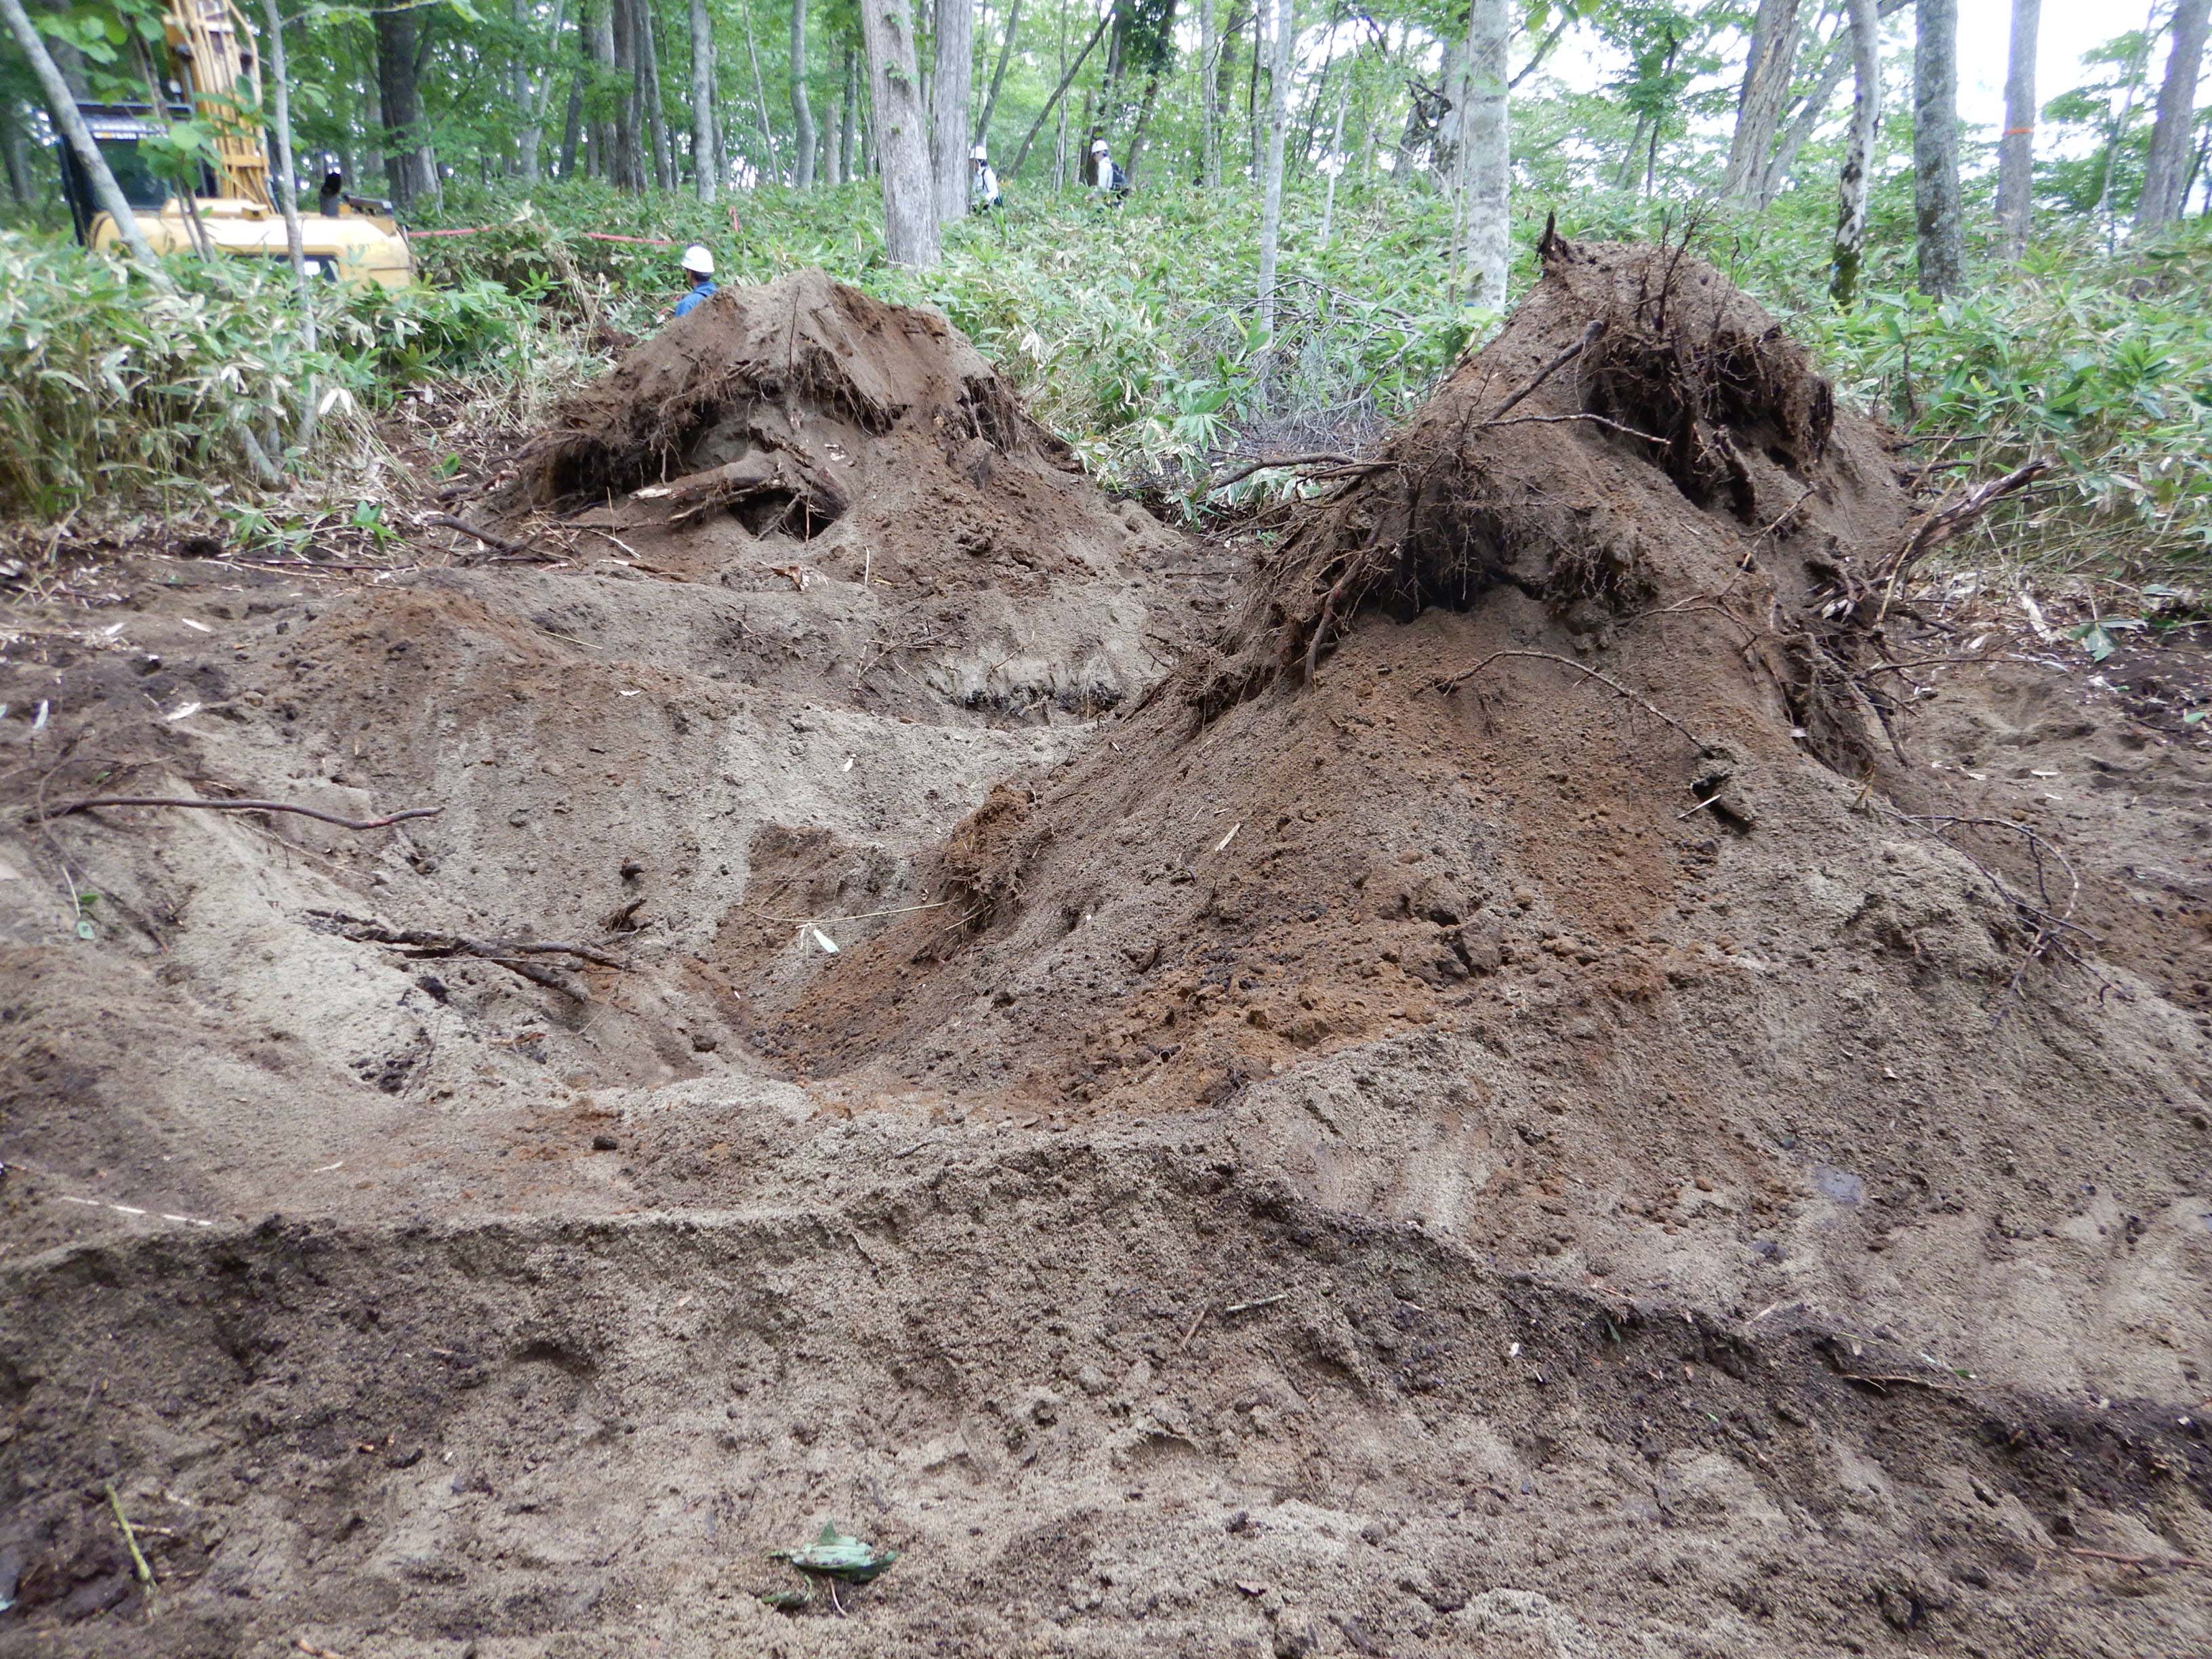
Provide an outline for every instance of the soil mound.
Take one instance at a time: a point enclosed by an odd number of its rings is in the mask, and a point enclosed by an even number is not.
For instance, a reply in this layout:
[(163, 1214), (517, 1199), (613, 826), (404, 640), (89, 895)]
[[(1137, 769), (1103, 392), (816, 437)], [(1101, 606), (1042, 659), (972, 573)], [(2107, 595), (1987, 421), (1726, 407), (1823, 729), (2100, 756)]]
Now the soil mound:
[[(821, 1074), (995, 1097), (1007, 1110), (1062, 1115), (1220, 1107), (1331, 1202), (1419, 1218), (1479, 1249), (1653, 1284), (1692, 1272), (1723, 1294), (1773, 1299), (1755, 1282), (1801, 1246), (1808, 1256), (1771, 1288), (1846, 1304), (1864, 1293), (1863, 1247), (1949, 1342), (1976, 1342), (1986, 1253), (1955, 1249), (1961, 1226), (2066, 1223), (2088, 1158), (2157, 1211), (2185, 1201), (2197, 1134), (2203, 1040), (2164, 985), (2114, 963), (2071, 919), (2061, 853), (2026, 827), (1923, 800), (1926, 776), (1889, 755), (1901, 615), (1866, 602), (1918, 535), (1908, 494), (1873, 426), (1836, 405), (1800, 349), (1709, 265), (1673, 251), (1551, 242), (1537, 292), (1357, 478), (1295, 514), (1216, 649), (1178, 672), (1103, 744), (1038, 780), (1001, 785), (939, 852), (929, 908), (876, 923), (760, 1028), (765, 1046)], [(1698, 1224), (1738, 1239), (1694, 1267), (1674, 1241)], [(2122, 1099), (2141, 1103), (2124, 1145), (2107, 1127)]]

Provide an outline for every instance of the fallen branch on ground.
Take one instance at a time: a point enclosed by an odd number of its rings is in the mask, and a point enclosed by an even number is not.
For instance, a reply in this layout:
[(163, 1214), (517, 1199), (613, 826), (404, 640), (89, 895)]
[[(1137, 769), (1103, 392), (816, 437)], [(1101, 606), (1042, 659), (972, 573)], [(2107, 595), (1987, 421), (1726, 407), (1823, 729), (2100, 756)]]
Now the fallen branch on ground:
[(619, 969), (630, 965), (621, 958), (592, 946), (562, 941), (482, 939), (430, 930), (391, 928), (368, 920), (326, 911), (310, 912), (343, 924), (356, 941), (389, 944), (408, 948), (411, 953), (424, 956), (471, 955), (495, 960), (502, 956), (565, 955)]
[(448, 528), (466, 534), (495, 552), (519, 558), (535, 559), (544, 556), (534, 554), (526, 547), (473, 526), (455, 516), (443, 514), (426, 514), (422, 521), (427, 526)]
[(59, 817), (100, 808), (128, 806), (292, 813), (356, 831), (387, 827), (403, 821), (441, 814), (443, 806), (414, 807), (367, 819), (350, 819), (307, 806), (276, 801), (111, 796), (88, 798), (60, 805), (27, 815), (31, 821)]
[(1394, 461), (1364, 461), (1337, 453), (1317, 453), (1306, 454), (1260, 459), (1208, 481), (1198, 492), (1201, 496), (1210, 495), (1262, 471), (1291, 469), (1311, 465), (1323, 465), (1362, 472), (1384, 470), (1398, 464)]
[(1447, 695), (1500, 659), (1517, 658), (1548, 661), (1577, 672), (1604, 686), (1667, 724), (1702, 751), (1708, 747), (1683, 722), (1606, 674), (1555, 653), (1526, 649), (1509, 649), (1494, 652), (1468, 669), (1436, 681), (1436, 688)]

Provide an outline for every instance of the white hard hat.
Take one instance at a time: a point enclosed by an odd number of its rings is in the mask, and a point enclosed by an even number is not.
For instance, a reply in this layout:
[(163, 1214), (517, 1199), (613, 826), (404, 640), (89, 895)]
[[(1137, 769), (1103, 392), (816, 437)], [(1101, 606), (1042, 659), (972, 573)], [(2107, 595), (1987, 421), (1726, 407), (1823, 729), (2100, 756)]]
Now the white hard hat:
[(988, 158), (986, 144), (978, 143), (971, 148), (971, 159), (979, 161), (985, 161)]
[(1108, 153), (1109, 148), (1107, 142), (1102, 138), (1095, 141), (1091, 146), (1091, 152), (1095, 155), (1104, 155)]
[(703, 276), (713, 276), (714, 269), (714, 258), (709, 250), (702, 244), (687, 246), (681, 257), (681, 266), (684, 270)]

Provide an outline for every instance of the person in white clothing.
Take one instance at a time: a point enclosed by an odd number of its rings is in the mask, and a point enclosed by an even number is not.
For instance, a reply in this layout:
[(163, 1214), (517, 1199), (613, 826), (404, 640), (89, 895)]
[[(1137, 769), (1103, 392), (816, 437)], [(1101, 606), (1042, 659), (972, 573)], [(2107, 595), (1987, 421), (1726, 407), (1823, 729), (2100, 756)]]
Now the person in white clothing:
[(1107, 143), (1103, 137), (1094, 141), (1091, 148), (1092, 161), (1091, 189), (1117, 204), (1129, 194), (1130, 186), (1127, 176), (1121, 166), (1112, 160)]
[(971, 209), (987, 211), (1003, 206), (1003, 198), (998, 178), (988, 161), (986, 144), (978, 142), (971, 150)]

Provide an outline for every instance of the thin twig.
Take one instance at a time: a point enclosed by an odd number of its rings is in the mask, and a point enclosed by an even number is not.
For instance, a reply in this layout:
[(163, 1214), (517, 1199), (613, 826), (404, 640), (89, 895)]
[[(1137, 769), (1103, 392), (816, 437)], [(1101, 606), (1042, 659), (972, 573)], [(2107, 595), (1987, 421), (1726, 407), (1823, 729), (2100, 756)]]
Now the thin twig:
[(132, 1526), (124, 1509), (118, 1490), (112, 1481), (106, 1486), (106, 1497), (132, 1562), (135, 1575), (150, 1601), (155, 1593), (156, 1583), (153, 1570), (141, 1549)]
[(1601, 684), (1620, 696), (1633, 702), (1674, 729), (1701, 750), (1708, 746), (1682, 722), (1607, 675), (1556, 653), (1525, 649), (1507, 649), (1494, 652), (1471, 667), (1436, 682), (1437, 690), (1449, 694), (1498, 659), (1510, 658), (1545, 660), (1566, 668)]
[(1504, 423), (1499, 419), (1540, 387), (1559, 369), (1580, 355), (1602, 335), (1607, 325), (1602, 319), (1592, 319), (1577, 343), (1549, 361), (1529, 382), (1511, 395), (1502, 404), (1491, 419), (1481, 423), (1486, 426)]
[(617, 969), (626, 969), (629, 963), (596, 947), (564, 941), (481, 939), (429, 930), (391, 928), (373, 921), (325, 910), (309, 913), (339, 922), (349, 929), (348, 937), (358, 941), (396, 945), (425, 955), (470, 955), (496, 961), (506, 956), (567, 955)]
[(1291, 1291), (1285, 1291), (1225, 1307), (1223, 1310), (1223, 1317), (1233, 1317), (1287, 1300)]
[(1655, 445), (1664, 445), (1666, 440), (1593, 413), (1579, 412), (1552, 416), (1516, 416), (1510, 419), (1492, 419), (1477, 423), (1470, 429), (1478, 431), (1520, 424), (1544, 424), (1573, 422), (1589, 422)]
[(2066, 1553), (2074, 1556), (2136, 1567), (2143, 1571), (2186, 1569), (2212, 1571), (2212, 1561), (2182, 1554), (2166, 1556), (2124, 1554), (2078, 1547), (2069, 1547)]
[(126, 806), (293, 813), (356, 831), (387, 827), (405, 820), (432, 817), (442, 813), (443, 806), (406, 808), (380, 817), (360, 820), (350, 819), (307, 806), (275, 801), (111, 796), (88, 798), (35, 811), (28, 816), (33, 820), (58, 817), (99, 808)]

